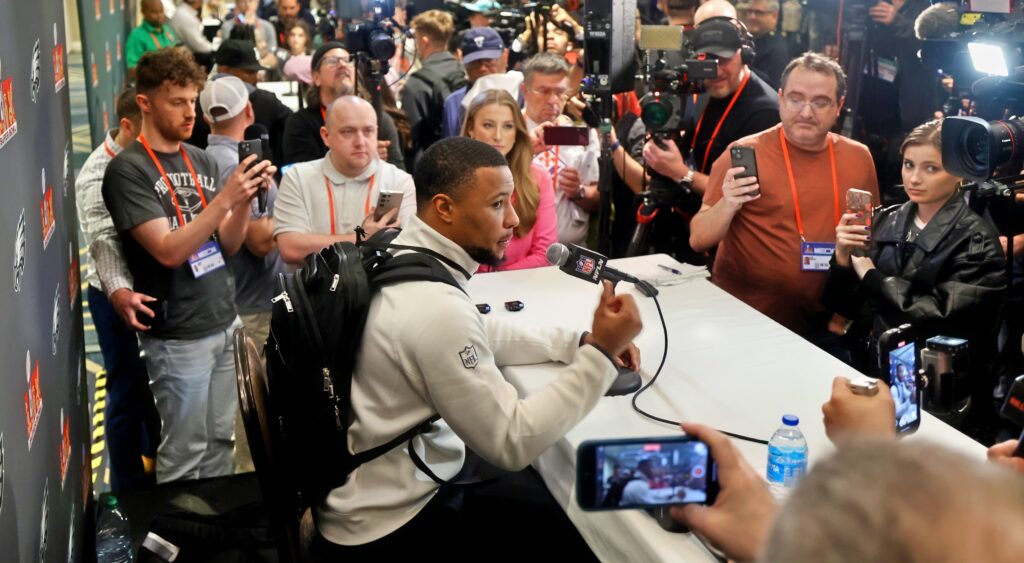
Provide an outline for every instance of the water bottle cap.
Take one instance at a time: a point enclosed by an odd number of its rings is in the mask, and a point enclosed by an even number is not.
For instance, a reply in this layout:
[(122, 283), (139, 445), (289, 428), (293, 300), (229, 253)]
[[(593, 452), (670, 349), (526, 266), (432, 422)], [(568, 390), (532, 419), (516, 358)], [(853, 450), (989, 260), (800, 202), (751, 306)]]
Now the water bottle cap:
[(799, 420), (798, 416), (790, 414), (782, 416), (782, 421), (784, 425), (789, 426), (796, 426), (799, 424)]
[(105, 499), (105, 503), (107, 507), (114, 508), (118, 507), (118, 502), (116, 496), (112, 494), (108, 494)]

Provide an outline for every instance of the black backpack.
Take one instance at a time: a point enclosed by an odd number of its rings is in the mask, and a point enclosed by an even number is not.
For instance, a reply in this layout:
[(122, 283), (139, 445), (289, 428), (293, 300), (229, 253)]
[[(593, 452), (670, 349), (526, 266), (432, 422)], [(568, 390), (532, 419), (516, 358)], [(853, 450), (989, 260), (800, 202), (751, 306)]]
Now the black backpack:
[[(330, 490), (343, 485), (356, 467), (386, 453), (403, 442), (428, 429), (440, 417), (434, 416), (383, 445), (352, 455), (348, 443), (348, 430), (353, 419), (350, 402), (352, 377), (372, 295), (383, 286), (408, 281), (434, 281), (460, 287), (441, 261), (460, 268), (447, 258), (428, 249), (387, 244), (398, 234), (396, 230), (382, 230), (367, 241), (358, 243), (341, 242), (307, 257), (302, 267), (293, 273), (279, 274), (273, 304), (270, 332), (265, 351), (269, 386), (269, 411), (276, 457), (281, 471), (279, 478), (295, 486), (294, 509), (300, 511), (323, 498)], [(410, 446), (411, 456), (421, 470), (426, 468)], [(395, 256), (386, 252), (390, 249), (417, 251)], [(428, 468), (425, 473), (442, 483)]]

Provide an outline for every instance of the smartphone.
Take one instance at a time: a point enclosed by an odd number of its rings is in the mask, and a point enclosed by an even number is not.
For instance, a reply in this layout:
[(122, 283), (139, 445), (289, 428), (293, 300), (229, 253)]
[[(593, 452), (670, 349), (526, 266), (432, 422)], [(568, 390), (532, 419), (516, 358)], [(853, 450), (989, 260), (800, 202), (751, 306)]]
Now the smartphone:
[(151, 327), (157, 327), (164, 324), (166, 317), (166, 301), (162, 299), (158, 299), (154, 301), (143, 303), (154, 312), (154, 316), (150, 316), (142, 312), (137, 312), (137, 321), (144, 325)]
[(377, 203), (374, 214), (374, 220), (379, 222), (385, 214), (391, 210), (400, 207), (404, 193), (402, 192), (397, 192), (381, 191)]
[(878, 343), (879, 360), (884, 366), (882, 377), (887, 379), (895, 406), (896, 428), (899, 433), (912, 433), (919, 427), (921, 416), (921, 401), (919, 363), (916, 344), (909, 324), (905, 324), (886, 331), (880, 337)]
[(938, 409), (944, 411), (953, 410), (970, 396), (970, 387), (966, 380), (969, 370), (968, 341), (964, 339), (939, 335), (928, 339), (921, 351), (922, 372), (928, 379), (928, 383), (924, 387), (932, 409)]
[[(745, 170), (735, 176), (737, 178), (758, 177), (755, 151), (753, 147), (733, 146), (730, 151), (732, 167), (743, 167)], [(760, 195), (760, 189), (749, 193), (748, 195), (756, 196)]]
[[(873, 218), (872, 195), (870, 192), (854, 188), (847, 190), (846, 199), (846, 213), (859, 213), (863, 216), (850, 222), (851, 225), (859, 225), (867, 227), (871, 227)], [(866, 249), (857, 248), (851, 253), (855, 256), (862, 256), (866, 255)], [(871, 247), (871, 241), (867, 241), (867, 248)]]
[(586, 127), (562, 126), (552, 126), (543, 128), (544, 140), (544, 144), (553, 146), (560, 145), (585, 146), (589, 145), (589, 129)]
[[(240, 163), (254, 153), (258, 157), (245, 169), (248, 170), (264, 159), (264, 143), (259, 139), (240, 141), (238, 147)], [(257, 200), (260, 213), (266, 213), (267, 207), (267, 189), (264, 185), (257, 190)]]
[(586, 441), (577, 449), (577, 474), (576, 491), (577, 503), (583, 510), (592, 511), (659, 507), (682, 504), (713, 504), (719, 491), (716, 465), (706, 444), (692, 436), (673, 436), (661, 438), (618, 439)]

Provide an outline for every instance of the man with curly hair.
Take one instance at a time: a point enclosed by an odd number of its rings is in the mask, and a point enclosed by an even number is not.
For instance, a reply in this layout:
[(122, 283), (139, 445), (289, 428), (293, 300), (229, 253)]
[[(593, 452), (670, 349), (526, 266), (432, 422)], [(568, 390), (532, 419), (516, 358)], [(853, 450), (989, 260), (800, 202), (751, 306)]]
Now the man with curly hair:
[[(203, 151), (182, 142), (190, 137), (196, 117), (195, 102), (206, 76), (183, 48), (170, 48), (144, 54), (137, 67), (137, 102), (142, 114), (141, 134), (110, 162), (103, 179), (103, 197), (122, 242), (125, 258), (134, 280), (134, 291), (149, 296), (135, 305), (135, 313), (146, 328), (140, 337), (153, 393), (162, 422), (161, 442), (157, 452), (157, 482), (228, 475), (233, 469), (233, 430), (235, 395), (232, 332), (242, 325), (235, 310), (233, 277), (225, 266), (225, 255), (235, 254), (243, 244), (249, 223), (251, 201), (277, 169), (265, 161), (250, 167), (256, 157), (249, 158), (221, 183), (217, 164)], [(249, 101), (226, 99), (212, 102), (210, 114), (231, 114), (230, 105)]]

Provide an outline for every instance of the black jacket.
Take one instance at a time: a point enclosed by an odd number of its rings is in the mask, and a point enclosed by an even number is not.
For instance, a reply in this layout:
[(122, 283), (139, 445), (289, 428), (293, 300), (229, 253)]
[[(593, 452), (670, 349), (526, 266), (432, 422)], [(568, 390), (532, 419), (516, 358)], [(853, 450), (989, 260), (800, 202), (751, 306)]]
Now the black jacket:
[(449, 94), (467, 84), (464, 70), (460, 62), (450, 52), (442, 51), (431, 55), (424, 60), (422, 68), (409, 76), (400, 94), (403, 110), (411, 126), (412, 146), (412, 154), (406, 155), (407, 166), (411, 170), (421, 154), (432, 144), (441, 139), (441, 129), (444, 101)]
[(917, 206), (910, 202), (882, 209), (876, 216), (873, 231), (874, 244), (869, 253), (876, 267), (859, 280), (852, 268), (841, 267), (833, 260), (823, 298), (826, 308), (856, 322), (871, 326), (875, 334), (904, 323), (911, 323), (921, 337), (940, 335), (967, 338), (975, 361), (991, 357), (1006, 283), (1004, 255), (994, 227), (970, 209), (958, 193), (953, 196), (925, 227), (913, 243), (904, 243), (908, 227), (916, 214)]
[(769, 33), (755, 39), (755, 57), (753, 62), (750, 66), (768, 85), (775, 89), (780, 88), (782, 74), (791, 59), (787, 42), (784, 38), (774, 33)]

